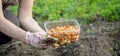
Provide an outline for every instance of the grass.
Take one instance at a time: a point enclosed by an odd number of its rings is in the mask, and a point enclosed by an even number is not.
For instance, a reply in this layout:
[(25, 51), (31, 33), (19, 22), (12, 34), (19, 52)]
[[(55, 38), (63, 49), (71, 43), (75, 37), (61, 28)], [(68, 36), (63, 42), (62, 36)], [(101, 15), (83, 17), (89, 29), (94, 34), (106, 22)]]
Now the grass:
[[(61, 18), (72, 19), (74, 18), (83, 19), (87, 22), (89, 20), (95, 19), (93, 18), (97, 16), (98, 16), (98, 15), (102, 17), (103, 17), (104, 20), (113, 21), (119, 21), (120, 19), (120, 15), (119, 17), (120, 13), (120, 0), (35, 0), (33, 10), (33, 17), (39, 22), (41, 22), (43, 20), (59, 20)], [(17, 13), (16, 8), (17, 10), (17, 6), (12, 6), (14, 7), (9, 7), (9, 9), (15, 13), (16, 15)]]

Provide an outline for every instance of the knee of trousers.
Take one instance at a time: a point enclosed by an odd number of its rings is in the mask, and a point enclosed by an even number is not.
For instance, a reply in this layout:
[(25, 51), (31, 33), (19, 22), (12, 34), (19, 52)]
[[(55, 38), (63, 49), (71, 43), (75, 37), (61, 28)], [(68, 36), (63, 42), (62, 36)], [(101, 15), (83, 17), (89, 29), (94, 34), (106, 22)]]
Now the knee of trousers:
[(11, 22), (17, 26), (20, 27), (20, 24), (18, 19), (13, 13), (6, 9), (4, 10), (3, 11), (4, 17)]

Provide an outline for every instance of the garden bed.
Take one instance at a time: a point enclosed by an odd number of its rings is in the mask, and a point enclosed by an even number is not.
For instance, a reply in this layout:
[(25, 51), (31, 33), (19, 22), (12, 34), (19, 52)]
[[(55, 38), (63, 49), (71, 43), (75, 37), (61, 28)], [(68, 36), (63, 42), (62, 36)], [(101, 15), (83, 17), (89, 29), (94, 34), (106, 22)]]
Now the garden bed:
[(48, 49), (44, 50), (39, 50), (32, 48), (32, 47), (25, 44), (20, 41), (16, 40), (14, 40), (11, 42), (7, 44), (0, 46), (0, 55), (5, 56), (120, 56), (120, 42), (119, 44), (120, 40), (120, 22), (110, 22), (99, 20), (95, 20), (95, 21), (89, 24), (87, 24), (81, 25), (81, 30), (79, 42), (75, 43), (73, 43), (64, 47), (61, 47), (57, 49), (54, 49), (51, 45)]

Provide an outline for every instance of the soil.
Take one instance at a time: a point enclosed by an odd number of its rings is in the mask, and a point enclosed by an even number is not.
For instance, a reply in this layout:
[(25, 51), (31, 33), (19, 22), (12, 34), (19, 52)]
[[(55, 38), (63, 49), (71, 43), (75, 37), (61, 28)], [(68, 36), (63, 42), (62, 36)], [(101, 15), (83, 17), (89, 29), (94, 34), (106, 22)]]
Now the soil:
[[(82, 24), (81, 27), (81, 31), (79, 39), (80, 40), (76, 43), (71, 43), (70, 45), (59, 47), (61, 48), (55, 49), (55, 48), (51, 46), (48, 48), (44, 50), (42, 50), (36, 49), (28, 45), (27, 45), (20, 41), (13, 39), (14, 40), (9, 43), (1, 46), (0, 47), (0, 56), (120, 56), (120, 21), (114, 22), (109, 22), (102, 20), (95, 20), (93, 21), (88, 24)], [(81, 22), (80, 19), (79, 21)]]

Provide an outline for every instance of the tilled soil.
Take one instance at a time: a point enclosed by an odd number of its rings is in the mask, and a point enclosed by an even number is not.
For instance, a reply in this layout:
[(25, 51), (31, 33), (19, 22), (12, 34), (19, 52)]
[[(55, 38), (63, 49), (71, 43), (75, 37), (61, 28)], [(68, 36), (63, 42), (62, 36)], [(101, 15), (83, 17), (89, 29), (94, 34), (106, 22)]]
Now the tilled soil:
[(55, 48), (51, 46), (47, 49), (43, 50), (39, 50), (32, 47), (23, 43), (23, 42), (17, 40), (13, 40), (13, 41), (7, 44), (0, 46), (0, 56), (120, 56), (120, 42), (119, 44), (120, 40), (120, 22), (108, 22), (100, 20), (93, 22), (89, 24), (87, 24), (81, 25), (81, 31), (79, 39), (79, 42), (75, 43), (71, 43), (70, 45), (64, 46), (57, 49), (55, 49)]

